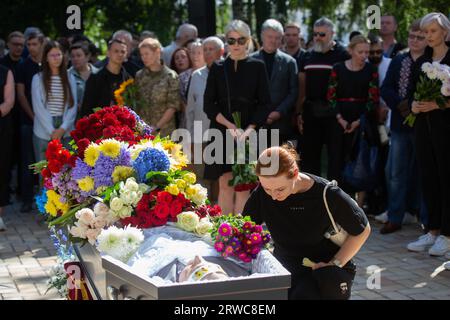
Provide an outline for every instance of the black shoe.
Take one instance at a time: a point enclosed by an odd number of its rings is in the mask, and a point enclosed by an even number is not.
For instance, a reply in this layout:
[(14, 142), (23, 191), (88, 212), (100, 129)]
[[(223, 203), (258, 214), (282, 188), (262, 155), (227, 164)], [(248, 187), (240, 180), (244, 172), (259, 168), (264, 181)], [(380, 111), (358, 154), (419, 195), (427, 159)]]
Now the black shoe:
[(387, 222), (380, 230), (380, 234), (388, 234), (392, 233), (401, 229), (401, 225), (399, 225), (389, 222)]
[(31, 203), (23, 203), (20, 210), (21, 213), (27, 213), (32, 211), (32, 207)]

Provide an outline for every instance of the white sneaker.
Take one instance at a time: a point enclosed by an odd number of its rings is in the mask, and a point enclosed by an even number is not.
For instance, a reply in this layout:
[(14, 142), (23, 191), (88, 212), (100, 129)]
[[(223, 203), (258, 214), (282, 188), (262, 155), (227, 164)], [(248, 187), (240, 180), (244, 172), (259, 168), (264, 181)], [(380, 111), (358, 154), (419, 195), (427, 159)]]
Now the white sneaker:
[(402, 222), (403, 225), (413, 224), (418, 223), (418, 221), (417, 217), (406, 211)]
[(444, 256), (449, 250), (450, 252), (450, 241), (446, 236), (440, 235), (436, 240), (436, 241), (433, 246), (429, 249), (428, 253), (433, 256)]
[(7, 229), (7, 228), (2, 218), (0, 216), (0, 231), (6, 231)]
[(427, 246), (432, 246), (435, 242), (437, 237), (431, 234), (432, 233), (428, 233), (426, 234), (421, 236), (415, 241), (407, 245), (407, 249), (410, 251), (417, 252), (421, 252), (425, 250)]
[(375, 220), (381, 223), (385, 223), (388, 222), (388, 212), (386, 211), (374, 217)]
[(444, 263), (444, 267), (448, 270), (450, 270), (450, 261), (448, 261)]

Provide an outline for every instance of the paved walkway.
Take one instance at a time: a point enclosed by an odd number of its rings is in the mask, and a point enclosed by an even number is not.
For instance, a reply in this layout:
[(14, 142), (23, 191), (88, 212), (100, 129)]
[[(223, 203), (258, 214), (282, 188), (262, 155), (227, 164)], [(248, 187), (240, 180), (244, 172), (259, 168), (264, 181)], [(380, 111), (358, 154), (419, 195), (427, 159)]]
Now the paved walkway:
[[(429, 257), (427, 253), (410, 253), (405, 248), (408, 242), (420, 235), (419, 226), (407, 226), (402, 231), (389, 235), (381, 236), (378, 231), (380, 224), (372, 221), (373, 232), (367, 243), (357, 256), (358, 272), (353, 289), (352, 299), (358, 300), (377, 299), (450, 299), (450, 271), (438, 269), (446, 259)], [(56, 262), (55, 251), (42, 218), (35, 213), (23, 214), (18, 211), (19, 204), (7, 207), (4, 218), (9, 230), (0, 233), (0, 300), (7, 299), (59, 299), (57, 292), (52, 289), (45, 295), (49, 270)], [(377, 281), (371, 278), (370, 269), (372, 265), (381, 268), (379, 286), (377, 290)], [(368, 280), (372, 287), (368, 288), (367, 284)]]

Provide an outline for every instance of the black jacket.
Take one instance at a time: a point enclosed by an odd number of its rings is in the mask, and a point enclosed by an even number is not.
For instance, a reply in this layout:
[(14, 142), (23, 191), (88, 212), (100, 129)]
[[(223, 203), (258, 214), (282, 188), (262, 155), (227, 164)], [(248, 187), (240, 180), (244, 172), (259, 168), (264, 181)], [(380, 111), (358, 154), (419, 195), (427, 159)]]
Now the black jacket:
[(120, 77), (117, 77), (119, 81), (113, 81), (114, 76), (105, 66), (95, 74), (91, 74), (86, 83), (85, 91), (83, 101), (80, 112), (81, 117), (91, 114), (93, 109), (113, 105), (116, 103), (114, 96), (114, 91), (119, 88), (120, 84), (130, 78), (130, 76), (122, 66)]

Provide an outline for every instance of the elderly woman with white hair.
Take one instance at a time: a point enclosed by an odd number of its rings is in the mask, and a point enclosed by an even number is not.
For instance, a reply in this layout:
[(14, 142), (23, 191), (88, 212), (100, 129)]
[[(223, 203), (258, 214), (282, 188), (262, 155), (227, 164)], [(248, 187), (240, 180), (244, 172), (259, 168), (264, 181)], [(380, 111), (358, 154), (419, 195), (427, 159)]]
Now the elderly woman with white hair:
[[(446, 254), (450, 258), (450, 186), (448, 182), (450, 178), (450, 102), (447, 98), (446, 108), (440, 108), (435, 101), (412, 101), (412, 112), (417, 115), (415, 123), (415, 138), (418, 164), (425, 203), (429, 212), (428, 233), (422, 236), (416, 241), (408, 245), (409, 250), (418, 252), (423, 251), (430, 246), (429, 254), (435, 256), (442, 256)], [(445, 42), (450, 32), (450, 21), (443, 13), (431, 13), (422, 18), (420, 26), (424, 33), (428, 44), (423, 55), (416, 62), (414, 77), (416, 85), (421, 73), (421, 66), (425, 63), (436, 62), (443, 65), (450, 66), (450, 42)]]
[[(268, 78), (264, 62), (248, 57), (248, 47), (251, 40), (250, 26), (239, 20), (234, 20), (226, 27), (226, 37), (229, 55), (225, 60), (214, 63), (210, 69), (204, 96), (204, 110), (211, 122), (211, 128), (220, 130), (222, 143), (215, 138), (207, 148), (215, 151), (214, 160), (206, 163), (204, 179), (219, 180), (219, 189), (218, 203), (226, 213), (241, 213), (245, 203), (249, 196), (249, 191), (235, 192), (228, 182), (232, 179), (232, 165), (226, 163), (226, 146), (226, 141), (232, 138), (244, 140), (253, 131), (265, 123), (270, 102)], [(238, 131), (232, 115), (236, 112), (240, 112), (242, 132)]]

